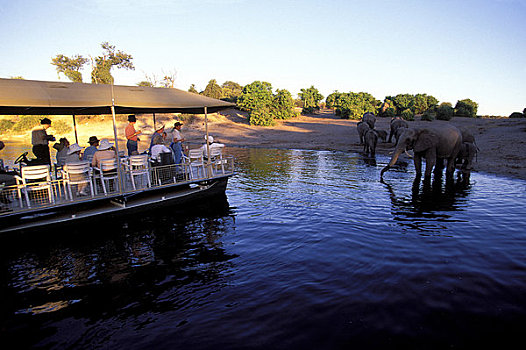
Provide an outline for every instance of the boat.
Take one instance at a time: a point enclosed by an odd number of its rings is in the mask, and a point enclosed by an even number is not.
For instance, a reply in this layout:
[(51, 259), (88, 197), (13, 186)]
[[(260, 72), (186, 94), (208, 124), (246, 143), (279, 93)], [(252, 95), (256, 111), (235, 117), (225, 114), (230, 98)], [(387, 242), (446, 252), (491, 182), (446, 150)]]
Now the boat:
[[(24, 166), (28, 161), (24, 154), (19, 158), (20, 168), (17, 174), (17, 185), (0, 186), (0, 233), (4, 234), (53, 227), (60, 225), (130, 214), (163, 206), (186, 203), (218, 195), (224, 195), (229, 178), (235, 174), (234, 159), (221, 153), (211, 153), (206, 142), (208, 158), (202, 157), (196, 160), (185, 158), (183, 163), (152, 166), (151, 162), (136, 163), (145, 156), (124, 157), (124, 152), (118, 149), (116, 114), (152, 114), (155, 126), (155, 115), (165, 113), (189, 113), (205, 115), (205, 139), (208, 140), (208, 114), (233, 107), (234, 104), (172, 88), (163, 88), (7, 79), (0, 79), (0, 115), (49, 115), (72, 116), (76, 139), (77, 135), (75, 115), (111, 115), (113, 120), (114, 142), (117, 154), (114, 172), (109, 175), (99, 169), (81, 168), (85, 173), (84, 179), (89, 179), (89, 195), (72, 194), (75, 183), (65, 170), (46, 168), (47, 172), (38, 166)], [(23, 177), (38, 171), (44, 171), (46, 176), (33, 181)]]

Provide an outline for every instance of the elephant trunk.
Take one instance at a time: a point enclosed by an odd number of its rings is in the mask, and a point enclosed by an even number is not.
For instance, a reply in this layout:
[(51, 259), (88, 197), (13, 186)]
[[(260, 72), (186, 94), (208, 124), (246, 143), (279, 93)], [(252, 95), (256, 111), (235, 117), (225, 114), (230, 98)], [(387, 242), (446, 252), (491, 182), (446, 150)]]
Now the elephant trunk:
[(398, 158), (402, 152), (406, 149), (402, 148), (397, 148), (390, 161), (388, 165), (384, 167), (381, 171), (381, 178), (382, 178), (384, 173), (388, 170), (396, 163)]

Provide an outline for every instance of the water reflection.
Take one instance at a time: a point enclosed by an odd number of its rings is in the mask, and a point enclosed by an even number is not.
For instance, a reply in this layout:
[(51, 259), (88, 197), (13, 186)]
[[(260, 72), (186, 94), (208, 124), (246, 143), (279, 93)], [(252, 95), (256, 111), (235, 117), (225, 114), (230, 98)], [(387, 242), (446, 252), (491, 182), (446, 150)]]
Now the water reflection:
[[(441, 176), (436, 176), (431, 180), (423, 180), (419, 177), (414, 178), (409, 196), (406, 192), (397, 193), (392, 184), (382, 179), (381, 182), (387, 190), (391, 201), (392, 209), (393, 219), (403, 226), (408, 226), (419, 231), (426, 232), (431, 232), (442, 226), (429, 225), (432, 223), (451, 220), (453, 216), (452, 211), (461, 211), (465, 209), (464, 200), (470, 193), (471, 186), (469, 178), (460, 177), (455, 180), (448, 178), (445, 179)], [(423, 217), (426, 220), (418, 220)]]
[(98, 319), (108, 313), (108, 307), (119, 315), (141, 314), (146, 309), (153, 311), (183, 307), (191, 298), (193, 304), (207, 293), (196, 292), (200, 285), (219, 289), (227, 283), (228, 278), (226, 274), (235, 255), (226, 253), (220, 238), (227, 233), (232, 234), (235, 230), (235, 220), (224, 195), (211, 201), (205, 206), (200, 205), (189, 210), (174, 207), (139, 218), (130, 218), (125, 221), (103, 221), (87, 229), (79, 228), (68, 229), (42, 239), (35, 237), (33, 243), (25, 244), (10, 242), (10, 247), (24, 247), (18, 250), (3, 249), (2, 262), (7, 272), (7, 284), (3, 288), (2, 294), (15, 302), (3, 305), (3, 309), (15, 315), (48, 313), (73, 307), (69, 312)]

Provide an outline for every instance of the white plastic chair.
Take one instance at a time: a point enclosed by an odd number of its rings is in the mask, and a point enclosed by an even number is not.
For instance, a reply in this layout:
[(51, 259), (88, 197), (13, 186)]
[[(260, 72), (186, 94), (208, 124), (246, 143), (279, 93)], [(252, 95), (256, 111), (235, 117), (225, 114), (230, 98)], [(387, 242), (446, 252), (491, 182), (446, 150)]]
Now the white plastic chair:
[(94, 187), (92, 179), (92, 169), (90, 166), (90, 162), (86, 161), (81, 162), (65, 164), (62, 171), (62, 177), (64, 182), (64, 186), (67, 186), (66, 199), (69, 192), (69, 199), (73, 201), (73, 197), (71, 187), (72, 185), (76, 185), (78, 190), (78, 186), (82, 184), (89, 184), (90, 188), (90, 192), (92, 197), (94, 196)]
[[(26, 166), (21, 168), (21, 176), (15, 175), (15, 178), (17, 182), (17, 189), (21, 207), (23, 207), (22, 193), (23, 192), (28, 208), (31, 208), (31, 204), (29, 196), (29, 192), (42, 191), (47, 191), (49, 203), (55, 203), (55, 200), (53, 188), (51, 180), (49, 165), (38, 165), (36, 166)], [(43, 197), (37, 199), (42, 201)], [(33, 182), (28, 182), (28, 180), (33, 180)], [(39, 180), (41, 181), (34, 181)]]
[[(200, 178), (200, 173), (202, 174), (201, 177), (204, 177), (205, 171), (205, 165), (203, 157), (203, 152), (201, 148), (196, 149), (190, 149), (187, 156), (182, 157), (189, 167), (190, 179), (196, 179)], [(194, 175), (194, 169), (195, 171), (195, 178)]]
[(225, 168), (224, 163), (225, 165), (226, 160), (223, 159), (222, 154), (222, 148), (216, 147), (214, 147), (210, 149), (210, 161), (213, 167), (212, 169), (216, 168), (215, 169), (216, 173), (220, 167), (223, 175), (225, 172)]
[(136, 190), (135, 177), (139, 177), (142, 186), (142, 179), (146, 178), (147, 183), (148, 187), (151, 187), (151, 180), (148, 155), (144, 154), (145, 155), (134, 155), (130, 156), (127, 163), (125, 163), (130, 176), (131, 181), (133, 189)]
[[(100, 161), (100, 168), (93, 167), (97, 171), (100, 178), (104, 194), (107, 195), (108, 191), (106, 187), (106, 181), (109, 187), (111, 181), (115, 181), (117, 184), (118, 182), (117, 159), (104, 159)], [(110, 172), (112, 173), (107, 173)]]

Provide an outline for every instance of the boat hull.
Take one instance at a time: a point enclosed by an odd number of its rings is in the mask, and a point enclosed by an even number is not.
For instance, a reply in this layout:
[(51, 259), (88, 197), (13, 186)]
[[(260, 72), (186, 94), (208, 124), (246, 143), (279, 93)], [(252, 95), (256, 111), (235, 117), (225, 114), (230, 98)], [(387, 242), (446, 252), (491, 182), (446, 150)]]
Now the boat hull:
[(201, 200), (213, 196), (224, 195), (230, 175), (190, 184), (180, 184), (157, 188), (152, 190), (130, 193), (120, 196), (116, 196), (109, 198), (101, 198), (96, 200), (55, 207), (51, 207), (29, 213), (21, 213), (0, 219), (0, 234), (4, 235), (43, 229), (50, 230), (65, 225), (95, 220), (108, 219), (125, 215), (130, 215), (134, 213), (148, 211), (163, 207)]

